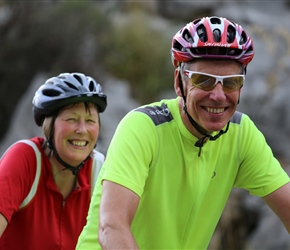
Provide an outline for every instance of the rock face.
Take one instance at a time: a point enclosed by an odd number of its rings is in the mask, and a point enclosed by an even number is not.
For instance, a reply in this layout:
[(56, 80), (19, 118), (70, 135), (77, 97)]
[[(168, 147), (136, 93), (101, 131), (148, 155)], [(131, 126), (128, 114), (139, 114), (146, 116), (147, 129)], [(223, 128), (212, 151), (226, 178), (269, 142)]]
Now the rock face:
[[(253, 61), (249, 66), (245, 84), (242, 90), (241, 99), (238, 109), (248, 114), (264, 134), (274, 152), (288, 171), (290, 159), (290, 111), (290, 88), (289, 84), (290, 60), (290, 30), (289, 26), (290, 20), (289, 11), (285, 2), (246, 2), (234, 1), (230, 2), (204, 1), (199, 3), (176, 1), (156, 1), (155, 5), (151, 2), (150, 11), (168, 20), (177, 19), (175, 25), (180, 21), (181, 26), (185, 23), (180, 18), (180, 12), (188, 21), (203, 14), (224, 16), (239, 22), (250, 33), (255, 42), (255, 56)], [(242, 190), (234, 190), (231, 196), (220, 223), (217, 228), (209, 249), (290, 249), (290, 240), (288, 234), (279, 220), (269, 208), (264, 204), (260, 198), (250, 196)], [(30, 74), (24, 79), (32, 79), (30, 86), (25, 86), (25, 81), (17, 81), (14, 77), (0, 79), (0, 106), (1, 110), (0, 119), (1, 132), (0, 137), (0, 155), (4, 152), (9, 145), (19, 139), (28, 138), (42, 134), (41, 129), (34, 124), (31, 108), (31, 101), (35, 91), (49, 76), (44, 73), (41, 67), (36, 73)], [(103, 73), (102, 78), (103, 91), (108, 95), (108, 107), (104, 114), (101, 114), (101, 130), (97, 149), (105, 154), (110, 141), (119, 121), (130, 110), (141, 104), (131, 98), (129, 85), (125, 82)], [(13, 56), (13, 51), (21, 44), (17, 44), (6, 53), (0, 54), (0, 61), (3, 65), (0, 69), (0, 75), (17, 74), (17, 70), (12, 72), (12, 69), (22, 69), (29, 58), (25, 57), (6, 68), (4, 64), (6, 58)], [(173, 92), (160, 93), (160, 97), (165, 98), (175, 96)], [(172, 33), (172, 25), (168, 21), (168, 30)], [(13, 34), (7, 32), (3, 35), (12, 36)], [(93, 51), (102, 49), (93, 46)], [(56, 63), (57, 71), (62, 68)], [(6, 21), (7, 28), (12, 21)], [(5, 22), (5, 18), (0, 19), (0, 23)], [(74, 69), (73, 65), (68, 69)], [(21, 74), (24, 78), (24, 70)], [(162, 66), (159, 71), (162, 73)]]

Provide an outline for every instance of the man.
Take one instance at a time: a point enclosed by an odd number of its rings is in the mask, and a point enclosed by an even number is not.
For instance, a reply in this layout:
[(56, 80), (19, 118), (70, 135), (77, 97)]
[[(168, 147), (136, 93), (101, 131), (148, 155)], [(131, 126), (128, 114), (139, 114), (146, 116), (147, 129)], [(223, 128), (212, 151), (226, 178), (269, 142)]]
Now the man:
[(247, 189), (252, 195), (261, 196), (284, 223), (290, 232), (290, 189), (289, 178), (273, 155), (263, 136), (247, 115), (236, 111), (245, 77), (247, 66), (254, 56), (253, 42), (241, 26), (221, 17), (205, 17), (189, 23), (172, 38), (172, 60), (175, 67), (174, 88), (178, 98), (170, 100), (164, 100), (138, 108), (126, 115), (119, 125), (110, 145), (102, 175), (98, 182), (91, 205), (86, 225), (78, 241), (77, 249), (94, 249), (100, 247), (104, 249), (206, 249), (231, 191), (234, 187)]

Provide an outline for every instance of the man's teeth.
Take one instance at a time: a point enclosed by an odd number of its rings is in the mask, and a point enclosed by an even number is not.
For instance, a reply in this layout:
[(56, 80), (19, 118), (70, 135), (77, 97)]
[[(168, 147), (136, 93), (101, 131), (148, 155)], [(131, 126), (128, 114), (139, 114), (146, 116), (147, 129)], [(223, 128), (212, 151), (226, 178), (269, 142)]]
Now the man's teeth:
[(86, 141), (72, 141), (72, 144), (77, 146), (82, 147), (86, 145)]
[(216, 114), (224, 112), (225, 109), (223, 108), (207, 108), (207, 111), (211, 113), (215, 113)]

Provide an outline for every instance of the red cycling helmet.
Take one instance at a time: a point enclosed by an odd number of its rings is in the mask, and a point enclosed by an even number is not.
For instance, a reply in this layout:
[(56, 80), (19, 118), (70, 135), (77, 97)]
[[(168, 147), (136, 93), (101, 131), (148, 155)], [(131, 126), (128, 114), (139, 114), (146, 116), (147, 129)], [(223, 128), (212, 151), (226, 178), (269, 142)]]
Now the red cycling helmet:
[(214, 17), (206, 17), (197, 19), (189, 23), (175, 34), (172, 40), (171, 56), (173, 65), (177, 68), (182, 63), (188, 62), (198, 58), (232, 59), (241, 63), (245, 66), (252, 60), (254, 55), (253, 42), (240, 25), (226, 19), (227, 18), (212, 16)]

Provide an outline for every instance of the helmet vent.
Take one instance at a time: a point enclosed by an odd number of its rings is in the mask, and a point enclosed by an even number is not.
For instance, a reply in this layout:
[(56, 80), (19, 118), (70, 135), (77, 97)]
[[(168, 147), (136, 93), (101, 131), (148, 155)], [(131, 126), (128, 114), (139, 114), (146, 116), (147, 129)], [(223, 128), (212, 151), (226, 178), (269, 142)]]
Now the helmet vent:
[(213, 31), (214, 41), (216, 42), (220, 42), (221, 40), (221, 31), (218, 29), (214, 29)]
[(227, 42), (229, 43), (233, 43), (233, 42), (235, 39), (236, 34), (236, 30), (233, 26), (229, 25), (228, 27), (227, 36)]
[(180, 51), (184, 50), (183, 46), (176, 40), (175, 39), (173, 46), (176, 50)]
[(247, 36), (245, 32), (243, 30), (240, 41), (239, 42), (240, 45), (245, 44), (247, 40)]
[(199, 19), (196, 19), (191, 23), (196, 24), (199, 22), (200, 22), (201, 18), (197, 18)]
[(55, 83), (52, 81), (47, 81), (46, 84), (53, 85)]
[(78, 88), (74, 85), (69, 82), (65, 81), (64, 82), (68, 87), (73, 89), (78, 90)]
[(75, 78), (79, 81), (82, 86), (83, 84), (83, 83), (82, 79), (79, 75), (75, 74), (73, 75), (74, 77)]
[(214, 18), (210, 18), (210, 22), (213, 24), (221, 24), (221, 22), (220, 18), (216, 17), (212, 17)]
[(93, 81), (90, 81), (89, 84), (89, 90), (91, 91), (95, 91), (95, 85)]
[(43, 95), (46, 96), (53, 97), (61, 95), (61, 92), (57, 90), (53, 89), (46, 89), (42, 91)]
[(190, 43), (192, 44), (194, 41), (191, 35), (188, 30), (185, 30), (183, 34), (184, 39)]
[(208, 39), (205, 26), (202, 24), (203, 25), (199, 25), (199, 27), (197, 29), (197, 33), (199, 37), (202, 42), (206, 42)]

